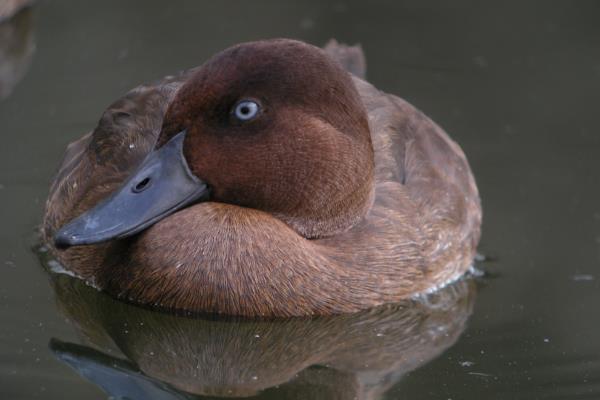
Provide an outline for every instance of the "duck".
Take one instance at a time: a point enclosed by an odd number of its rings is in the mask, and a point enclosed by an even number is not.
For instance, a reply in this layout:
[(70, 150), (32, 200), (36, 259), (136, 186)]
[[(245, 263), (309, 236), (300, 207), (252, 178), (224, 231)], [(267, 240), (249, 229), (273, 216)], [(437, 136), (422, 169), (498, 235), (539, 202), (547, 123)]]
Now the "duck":
[(419, 110), (397, 96), (382, 92), (365, 80), (366, 61), (361, 47), (329, 42), (323, 49), (294, 39), (269, 39), (233, 45), (197, 67), (134, 89), (108, 107), (93, 130), (69, 145), (48, 193), (41, 236), (58, 264), (67, 272), (118, 299), (163, 310), (254, 317), (288, 317), (350, 313), (432, 292), (462, 277), (472, 265), (480, 237), (482, 212), (477, 186), (464, 152), (441, 128)]

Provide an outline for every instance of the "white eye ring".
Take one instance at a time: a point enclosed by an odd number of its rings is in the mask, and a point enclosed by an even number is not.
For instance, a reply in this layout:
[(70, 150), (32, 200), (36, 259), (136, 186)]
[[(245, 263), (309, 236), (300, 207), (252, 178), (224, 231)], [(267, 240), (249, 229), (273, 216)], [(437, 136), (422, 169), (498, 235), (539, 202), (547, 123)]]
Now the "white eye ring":
[(259, 105), (255, 102), (250, 100), (242, 100), (235, 106), (234, 113), (237, 118), (242, 121), (247, 121), (254, 118), (258, 113), (259, 109)]

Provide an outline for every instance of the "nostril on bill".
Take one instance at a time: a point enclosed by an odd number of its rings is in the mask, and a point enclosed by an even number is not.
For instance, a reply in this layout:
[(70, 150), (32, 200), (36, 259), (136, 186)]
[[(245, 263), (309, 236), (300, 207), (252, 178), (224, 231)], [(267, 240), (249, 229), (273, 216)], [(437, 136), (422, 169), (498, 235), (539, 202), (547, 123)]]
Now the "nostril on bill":
[(151, 180), (150, 177), (147, 177), (145, 178), (139, 182), (132, 188), (133, 192), (138, 193), (144, 190), (148, 187), (149, 187), (150, 181)]

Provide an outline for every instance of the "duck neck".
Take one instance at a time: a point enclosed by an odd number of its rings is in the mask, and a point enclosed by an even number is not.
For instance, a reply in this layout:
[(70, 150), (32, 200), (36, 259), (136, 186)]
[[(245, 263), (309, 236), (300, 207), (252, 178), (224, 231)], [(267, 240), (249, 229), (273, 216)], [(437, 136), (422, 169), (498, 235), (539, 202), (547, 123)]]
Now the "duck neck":
[(270, 212), (276, 217), (284, 222), (302, 236), (309, 239), (325, 238), (339, 234), (348, 230), (364, 219), (373, 206), (375, 196), (374, 177), (374, 170), (372, 160), (367, 156), (364, 163), (357, 171), (361, 169), (360, 173), (352, 173), (352, 176), (345, 179), (341, 178), (338, 185), (341, 190), (337, 191), (322, 192), (306, 190), (305, 192), (310, 194), (303, 199), (298, 207), (286, 212)]
[(299, 210), (292, 214), (282, 213), (273, 213), (273, 215), (284, 222), (302, 236), (309, 239), (323, 238), (335, 235), (346, 231), (350, 229), (362, 220), (368, 213), (372, 206), (374, 199), (374, 190), (372, 186), (367, 189), (352, 193), (346, 198), (333, 201), (318, 208), (311, 208), (307, 207)]

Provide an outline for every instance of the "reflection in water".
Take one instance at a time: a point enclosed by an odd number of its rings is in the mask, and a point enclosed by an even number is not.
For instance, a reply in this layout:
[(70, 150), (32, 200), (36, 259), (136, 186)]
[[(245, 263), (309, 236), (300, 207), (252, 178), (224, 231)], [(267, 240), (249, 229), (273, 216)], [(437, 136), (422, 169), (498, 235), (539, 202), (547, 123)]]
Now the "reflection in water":
[(32, 59), (35, 50), (35, 46), (33, 30), (33, 20), (31, 8), (25, 8), (8, 20), (0, 22), (0, 100), (9, 96), (16, 85), (24, 76), (27, 71)]
[(53, 339), (49, 345), (58, 358), (115, 398), (144, 399), (190, 399), (198, 395), (222, 397), (294, 398), (303, 399), (377, 399), (405, 374), (439, 355), (458, 339), (472, 310), (475, 297), (474, 281), (463, 280), (423, 299), (385, 306), (355, 314), (312, 318), (300, 318), (270, 321), (215, 317), (178, 316), (149, 310), (118, 301), (66, 275), (51, 274), (60, 309), (76, 327), (86, 345), (66, 343)]
[(12, 17), (23, 8), (31, 4), (34, 0), (0, 0), (0, 22), (4, 21)]

